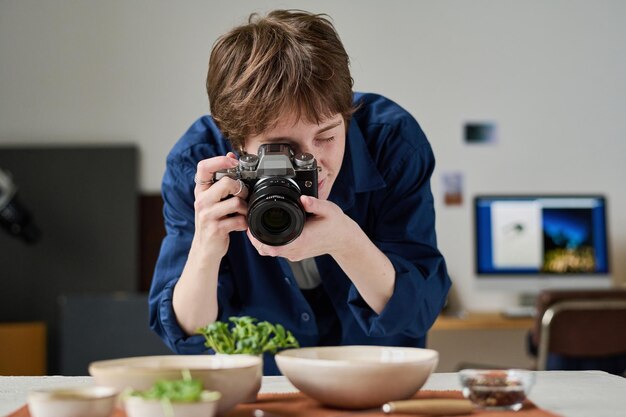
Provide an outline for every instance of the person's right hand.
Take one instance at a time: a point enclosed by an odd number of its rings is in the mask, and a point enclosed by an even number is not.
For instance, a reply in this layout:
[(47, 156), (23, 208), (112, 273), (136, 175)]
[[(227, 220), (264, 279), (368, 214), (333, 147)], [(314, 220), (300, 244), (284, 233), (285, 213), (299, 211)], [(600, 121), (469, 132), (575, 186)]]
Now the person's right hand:
[(248, 193), (247, 187), (242, 181), (233, 179), (229, 177), (225, 177), (211, 184), (215, 172), (219, 170), (236, 167), (238, 162), (234, 153), (230, 152), (225, 156), (220, 156), (202, 160), (197, 165), (194, 209), (195, 207), (195, 230), (193, 248), (205, 256), (217, 257), (221, 258), (226, 254), (229, 244), (229, 233), (233, 231), (245, 231), (247, 227), (247, 205), (246, 200)]

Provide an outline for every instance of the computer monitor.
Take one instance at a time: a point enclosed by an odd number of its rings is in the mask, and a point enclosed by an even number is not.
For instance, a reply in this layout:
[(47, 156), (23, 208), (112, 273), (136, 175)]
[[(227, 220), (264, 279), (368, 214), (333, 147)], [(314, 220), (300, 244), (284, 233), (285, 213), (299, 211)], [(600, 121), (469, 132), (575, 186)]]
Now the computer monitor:
[(600, 195), (481, 195), (474, 198), (475, 248), (476, 276), (480, 288), (510, 290), (526, 294), (535, 294), (545, 288), (606, 288), (611, 286), (609, 260), (606, 198)]

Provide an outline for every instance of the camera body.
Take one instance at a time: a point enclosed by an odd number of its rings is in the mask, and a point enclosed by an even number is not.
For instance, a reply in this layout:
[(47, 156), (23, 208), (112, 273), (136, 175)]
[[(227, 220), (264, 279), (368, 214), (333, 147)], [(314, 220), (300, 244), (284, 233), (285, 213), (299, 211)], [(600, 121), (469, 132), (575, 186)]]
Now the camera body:
[(217, 171), (213, 180), (218, 180), (226, 176), (243, 181), (248, 187), (248, 226), (253, 236), (267, 245), (276, 246), (288, 244), (301, 234), (307, 214), (299, 200), (301, 195), (317, 197), (317, 175), (318, 171), (316, 159), (310, 153), (301, 153), (295, 154), (290, 145), (283, 143), (260, 144), (258, 155), (248, 154), (242, 155), (236, 168)]

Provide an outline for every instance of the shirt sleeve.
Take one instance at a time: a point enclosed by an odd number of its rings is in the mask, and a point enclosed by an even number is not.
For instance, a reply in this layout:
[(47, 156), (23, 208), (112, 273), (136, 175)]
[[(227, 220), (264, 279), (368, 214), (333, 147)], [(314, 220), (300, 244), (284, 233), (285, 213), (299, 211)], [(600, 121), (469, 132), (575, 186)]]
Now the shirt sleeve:
[[(172, 304), (173, 290), (183, 270), (193, 238), (195, 229), (194, 196), (194, 185), (193, 178), (195, 174), (196, 164), (192, 159), (183, 156), (173, 157), (169, 156), (162, 184), (162, 193), (164, 204), (163, 214), (165, 223), (166, 235), (162, 243), (154, 274), (150, 292), (149, 303), (150, 326), (161, 338), (170, 349), (177, 353), (184, 354), (202, 353), (208, 351), (204, 344), (204, 337), (200, 335), (187, 335), (179, 325)], [(228, 279), (219, 279), (218, 296), (228, 299), (232, 289), (228, 284), (232, 281)], [(225, 268), (220, 267), (220, 278), (225, 272)]]
[[(451, 284), (443, 257), (437, 248), (435, 228), (434, 204), (429, 182), (436, 163), (430, 146), (423, 136), (423, 141), (408, 152), (401, 152), (389, 171), (385, 176), (386, 188), (376, 193), (372, 202), (373, 230), (368, 233), (375, 244), (389, 258), (396, 272), (393, 294), (380, 314), (376, 314), (363, 299), (354, 285), (350, 289), (348, 303), (359, 324), (370, 337), (383, 337), (402, 333), (411, 337), (423, 337), (432, 325), (444, 305), (447, 293)], [(418, 134), (423, 135), (418, 126)]]

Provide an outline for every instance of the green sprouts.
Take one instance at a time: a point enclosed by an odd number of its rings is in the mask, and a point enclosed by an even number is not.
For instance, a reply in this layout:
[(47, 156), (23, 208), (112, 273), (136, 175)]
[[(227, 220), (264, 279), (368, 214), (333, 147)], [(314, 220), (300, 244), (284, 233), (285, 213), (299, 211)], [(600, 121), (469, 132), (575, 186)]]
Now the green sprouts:
[(233, 354), (247, 354), (258, 355), (267, 352), (274, 354), (280, 349), (300, 347), (292, 333), (279, 324), (272, 324), (266, 321), (259, 322), (254, 318), (247, 316), (229, 318), (230, 324), (223, 322), (217, 321), (197, 330), (197, 333), (201, 334), (206, 338), (205, 346), (213, 349), (216, 353)]

